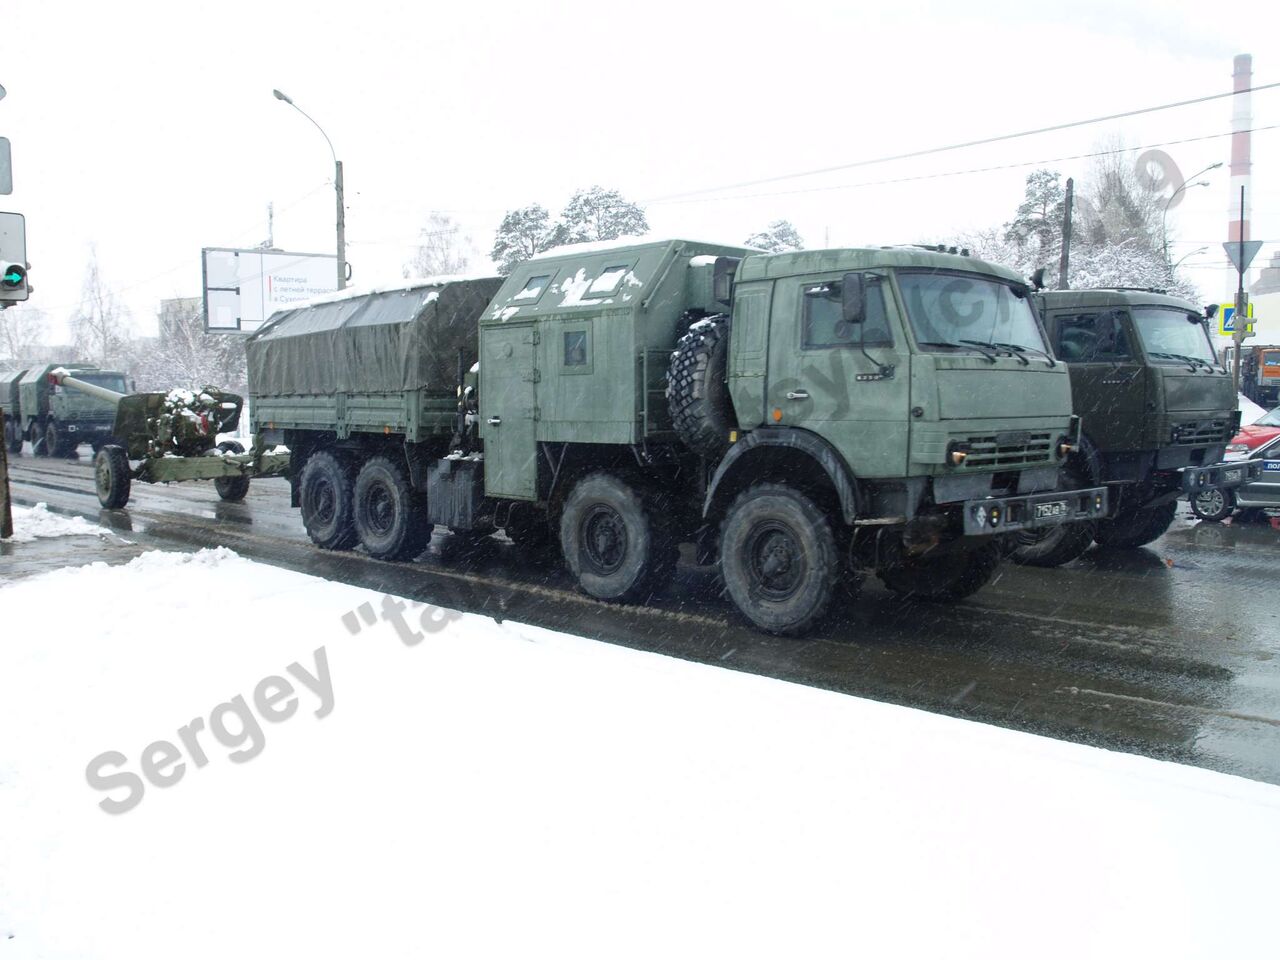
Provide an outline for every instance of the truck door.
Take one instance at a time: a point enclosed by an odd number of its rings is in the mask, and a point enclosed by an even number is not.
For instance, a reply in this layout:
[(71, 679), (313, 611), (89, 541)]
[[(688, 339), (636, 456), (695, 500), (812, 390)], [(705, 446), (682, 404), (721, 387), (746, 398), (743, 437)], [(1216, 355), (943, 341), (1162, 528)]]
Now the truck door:
[(866, 478), (902, 476), (908, 460), (909, 355), (896, 328), (888, 279), (869, 272), (866, 277), (866, 320), (860, 325), (842, 321), (841, 274), (776, 280), (772, 303), (765, 394), (765, 425), (804, 428), (822, 436), (837, 448), (856, 475)]
[(1075, 412), (1083, 418), (1083, 430), (1102, 452), (1136, 450), (1144, 448), (1143, 428), (1146, 418), (1146, 380), (1143, 367), (1134, 355), (1130, 316), (1123, 311), (1095, 310), (1056, 314), (1051, 325), (1054, 351), (1069, 367)]
[(480, 430), (484, 443), (485, 465), (485, 491), (488, 496), (530, 500), (536, 499), (537, 453), (535, 435), (536, 419), (535, 386), (538, 375), (534, 360), (535, 328), (532, 323), (486, 327), (482, 329), (480, 367)]

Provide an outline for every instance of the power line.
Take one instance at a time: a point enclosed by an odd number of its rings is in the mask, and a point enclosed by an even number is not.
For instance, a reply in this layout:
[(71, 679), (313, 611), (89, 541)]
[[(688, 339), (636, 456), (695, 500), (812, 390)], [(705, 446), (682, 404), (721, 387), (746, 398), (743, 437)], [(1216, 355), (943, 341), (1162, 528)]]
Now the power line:
[(742, 194), (723, 197), (690, 197), (679, 199), (648, 201), (649, 205), (672, 203), (678, 204), (719, 202), (756, 199), (833, 191), (938, 179), (1075, 160), (1086, 159), (1210, 140), (1230, 136), (1237, 132), (1253, 133), (1280, 129), (1280, 123), (1250, 128), (1245, 131), (1232, 131), (1132, 147), (1119, 148), (1072, 155), (917, 175), (848, 184), (819, 186), (752, 194)]
[(671, 194), (641, 202), (653, 203), (800, 178), (941, 153), (996, 143), (1126, 118), (1208, 102), (1245, 93), (1257, 92), (1280, 87), (1280, 81), (1236, 91), (1231, 91), (1098, 117), (1067, 122), (1019, 132), (999, 135), (976, 140), (857, 161), (806, 171), (763, 178), (726, 185)]

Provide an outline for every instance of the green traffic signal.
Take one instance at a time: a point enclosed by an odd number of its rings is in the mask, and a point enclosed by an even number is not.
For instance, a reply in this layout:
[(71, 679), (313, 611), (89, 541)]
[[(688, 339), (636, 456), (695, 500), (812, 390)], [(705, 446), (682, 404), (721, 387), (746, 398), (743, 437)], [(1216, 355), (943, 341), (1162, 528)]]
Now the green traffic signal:
[(9, 289), (14, 289), (20, 287), (25, 282), (26, 276), (26, 271), (20, 264), (6, 264), (0, 277), (0, 286)]

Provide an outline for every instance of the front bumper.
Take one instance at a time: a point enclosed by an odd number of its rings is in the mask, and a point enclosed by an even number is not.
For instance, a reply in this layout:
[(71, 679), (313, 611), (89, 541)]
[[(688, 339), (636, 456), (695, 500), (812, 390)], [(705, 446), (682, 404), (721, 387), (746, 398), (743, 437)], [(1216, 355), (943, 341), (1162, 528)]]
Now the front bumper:
[(1186, 467), (1180, 471), (1182, 492), (1188, 494), (1197, 494), (1211, 488), (1229, 489), (1257, 479), (1262, 475), (1264, 461), (1260, 459), (1225, 462), (1203, 467)]
[(1105, 486), (1034, 494), (972, 500), (965, 503), (963, 512), (964, 532), (967, 536), (991, 535), (1026, 529), (1041, 528), (1066, 523), (1106, 518), (1108, 507), (1108, 492)]

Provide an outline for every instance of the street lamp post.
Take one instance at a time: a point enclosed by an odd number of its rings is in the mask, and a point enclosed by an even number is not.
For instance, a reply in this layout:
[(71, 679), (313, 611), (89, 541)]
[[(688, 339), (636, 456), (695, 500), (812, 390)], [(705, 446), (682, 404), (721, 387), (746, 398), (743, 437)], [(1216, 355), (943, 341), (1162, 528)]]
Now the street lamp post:
[(1223, 166), (1223, 162), (1219, 161), (1205, 168), (1185, 180), (1170, 196), (1165, 202), (1162, 213), (1162, 236), (1164, 259), (1167, 266), (1169, 263), (1168, 242), (1166, 222), (1168, 211), (1173, 202), (1187, 187), (1200, 185), (1209, 186), (1208, 181), (1195, 181), (1196, 177)]
[(347, 283), (347, 264), (345, 254), (345, 227), (343, 169), (342, 162), (337, 159), (332, 142), (321, 126), (289, 97), (278, 89), (273, 89), (273, 96), (293, 107), (314, 125), (321, 133), (329, 147), (334, 164), (335, 174), (334, 178), (336, 197), (336, 239), (337, 261), (337, 286), (339, 290), (344, 289)]

